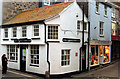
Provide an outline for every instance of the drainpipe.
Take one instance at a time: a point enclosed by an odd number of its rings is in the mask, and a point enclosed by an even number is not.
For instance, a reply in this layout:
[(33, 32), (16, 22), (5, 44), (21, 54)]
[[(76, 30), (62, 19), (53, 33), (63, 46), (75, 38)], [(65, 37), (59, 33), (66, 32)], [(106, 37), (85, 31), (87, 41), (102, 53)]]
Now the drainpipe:
[(45, 27), (44, 31), (45, 29), (45, 42), (47, 45), (47, 58), (48, 68), (48, 72), (47, 70), (46, 75), (49, 75), (48, 77), (50, 78), (50, 67), (49, 54), (49, 44), (46, 40), (46, 25), (44, 21), (43, 23)]
[(89, 52), (90, 40), (90, 22), (88, 22), (88, 71), (90, 69), (89, 66)]

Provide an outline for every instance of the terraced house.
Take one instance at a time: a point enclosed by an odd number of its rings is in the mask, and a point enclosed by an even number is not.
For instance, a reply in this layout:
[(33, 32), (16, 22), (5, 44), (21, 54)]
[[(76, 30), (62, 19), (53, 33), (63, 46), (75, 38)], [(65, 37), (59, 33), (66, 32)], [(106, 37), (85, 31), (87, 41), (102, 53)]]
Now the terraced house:
[[(45, 71), (49, 71), (51, 75), (60, 74), (61, 74), (73, 72), (80, 71), (81, 67), (83, 66), (79, 63), (81, 63), (80, 52), (79, 48), (80, 49), (82, 45), (82, 40), (81, 42), (82, 36), (82, 24), (83, 26), (82, 19), (83, 15), (81, 9), (76, 2), (64, 2), (66, 3), (61, 3), (43, 7), (30, 10), (24, 11), (17, 15), (9, 21), (3, 24), (1, 30), (1, 43), (3, 48), (2, 52), (6, 53), (8, 58), (8, 67), (11, 68), (23, 71), (31, 72), (41, 74), (45, 74)], [(84, 33), (85, 38), (84, 42), (87, 41), (88, 31), (88, 21), (85, 15), (84, 14), (85, 20), (84, 18), (85, 24), (85, 35)], [(87, 50), (87, 43), (85, 43), (86, 48)], [(86, 53), (86, 57), (87, 59), (87, 55)], [(84, 67), (87, 68), (87, 67), (88, 66)]]

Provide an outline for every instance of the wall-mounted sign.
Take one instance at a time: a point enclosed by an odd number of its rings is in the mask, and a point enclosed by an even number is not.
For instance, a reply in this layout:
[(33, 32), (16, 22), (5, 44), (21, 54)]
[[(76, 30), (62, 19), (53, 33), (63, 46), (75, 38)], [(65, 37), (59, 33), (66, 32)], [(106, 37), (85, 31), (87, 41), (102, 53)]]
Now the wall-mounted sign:
[(75, 56), (78, 56), (78, 52), (77, 53), (76, 51)]
[(68, 38), (63, 38), (63, 42), (79, 42), (80, 44), (80, 39), (76, 39)]
[(31, 39), (14, 39), (14, 42), (17, 43), (22, 43), (31, 42)]
[(112, 43), (112, 41), (107, 41), (95, 40), (91, 40), (90, 43), (92, 45), (111, 45)]

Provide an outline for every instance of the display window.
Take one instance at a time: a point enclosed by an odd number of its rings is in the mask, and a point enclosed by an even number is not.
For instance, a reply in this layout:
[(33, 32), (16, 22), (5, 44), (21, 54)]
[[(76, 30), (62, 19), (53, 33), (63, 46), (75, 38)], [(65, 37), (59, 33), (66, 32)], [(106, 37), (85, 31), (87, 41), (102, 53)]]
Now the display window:
[(99, 64), (98, 61), (99, 57), (98, 59), (98, 46), (91, 46), (91, 66), (98, 65)]
[(103, 63), (109, 62), (110, 60), (110, 46), (108, 45), (101, 45), (100, 48), (100, 56), (104, 57), (103, 58)]

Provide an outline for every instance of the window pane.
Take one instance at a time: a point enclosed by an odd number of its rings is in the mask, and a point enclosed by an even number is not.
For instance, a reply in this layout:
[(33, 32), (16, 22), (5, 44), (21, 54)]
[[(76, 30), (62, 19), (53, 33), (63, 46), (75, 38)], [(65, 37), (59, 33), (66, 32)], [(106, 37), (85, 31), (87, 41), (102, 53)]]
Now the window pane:
[[(31, 48), (31, 64), (39, 64), (39, 46), (37, 45), (32, 45)], [(33, 60), (33, 61), (32, 62), (32, 60)]]
[(68, 65), (69, 65), (70, 61), (70, 50), (62, 50), (62, 51), (61, 55), (62, 53), (61, 60), (61, 66)]
[(58, 39), (58, 26), (48, 26), (48, 39)]

